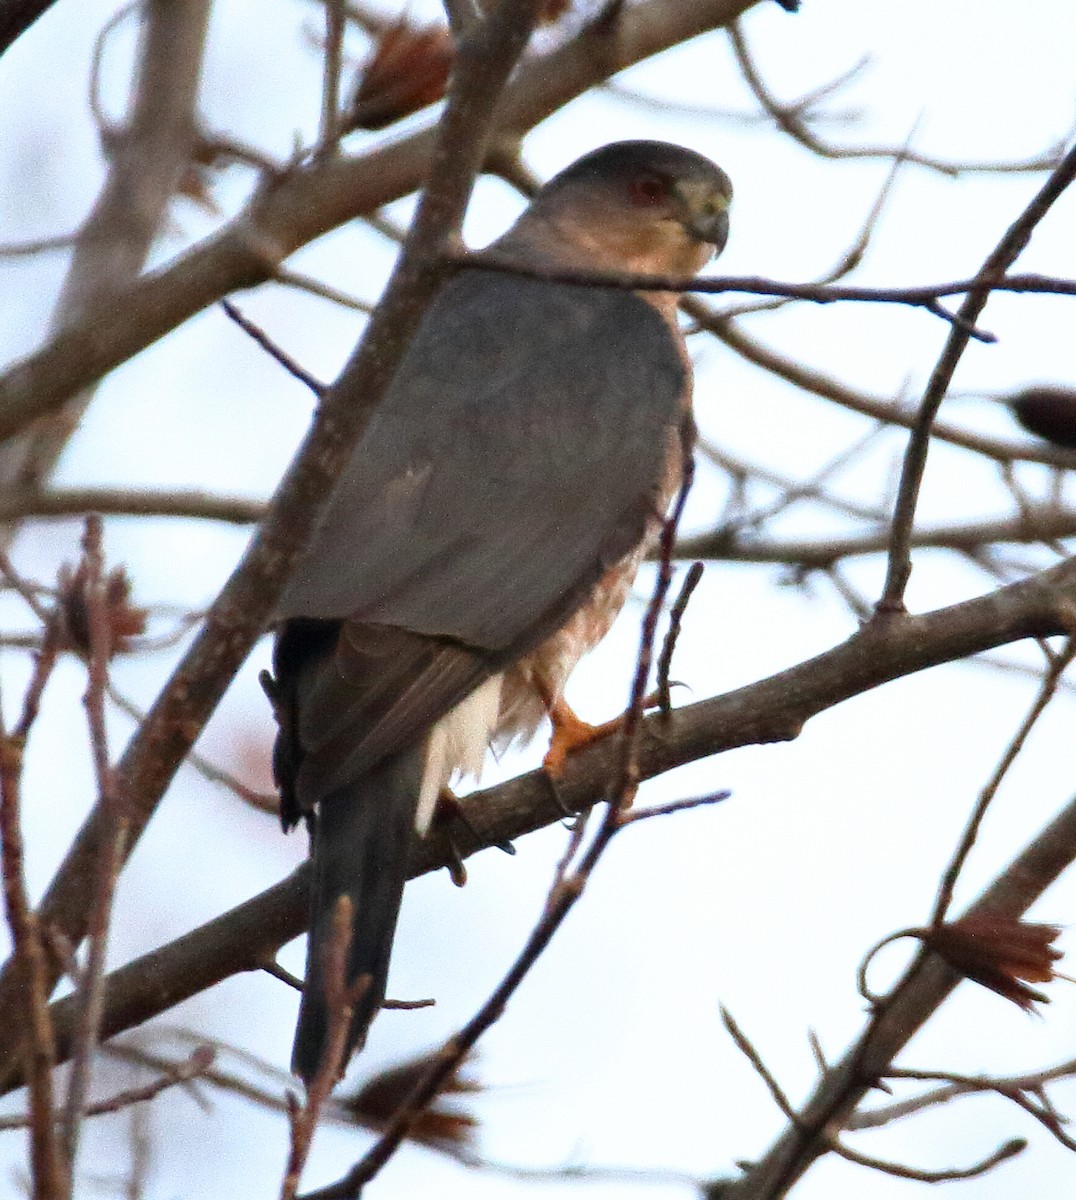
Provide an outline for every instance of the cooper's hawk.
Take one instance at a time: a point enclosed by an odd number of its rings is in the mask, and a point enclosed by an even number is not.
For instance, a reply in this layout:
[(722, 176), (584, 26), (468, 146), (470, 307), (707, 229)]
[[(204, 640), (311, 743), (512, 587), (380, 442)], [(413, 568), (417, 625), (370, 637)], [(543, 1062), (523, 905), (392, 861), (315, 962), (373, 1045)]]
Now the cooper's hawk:
[(584, 157), (550, 181), (494, 248), (519, 260), (522, 274), (462, 270), (436, 296), (333, 495), (330, 508), (281, 603), (270, 692), (280, 727), (274, 757), (285, 829), (306, 817), (311, 824), (314, 885), (305, 988), (293, 1052), (292, 1069), (308, 1083), (319, 1067), (328, 1034), (323, 961), (337, 897), (350, 896), (355, 916), (346, 979), (369, 978), (354, 1010), (347, 1051), (360, 1042), (382, 1001), (412, 832), (426, 830), (437, 796), (456, 772), (478, 774), (489, 744), (529, 739), (548, 713), (555, 719), (554, 760), (578, 732), (561, 694), (574, 664), (608, 632), (681, 479), (682, 431), (690, 427), (690, 367), (676, 319), (676, 295), (547, 282), (525, 275), (528, 263), (607, 271), (694, 273), (726, 242), (731, 185), (719, 167), (694, 152), (665, 143), (637, 141), (609, 145)]

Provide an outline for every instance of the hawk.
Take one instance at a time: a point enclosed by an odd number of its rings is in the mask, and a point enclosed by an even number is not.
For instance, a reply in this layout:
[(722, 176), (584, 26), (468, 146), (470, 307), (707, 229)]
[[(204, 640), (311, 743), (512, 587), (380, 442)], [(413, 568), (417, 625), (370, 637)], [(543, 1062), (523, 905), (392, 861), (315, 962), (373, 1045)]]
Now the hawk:
[(581, 158), (547, 183), (493, 249), (519, 263), (519, 273), (469, 269), (458, 272), (436, 295), (331, 497), (328, 510), (281, 601), (269, 691), (279, 727), (273, 756), (285, 830), (305, 819), (310, 827), (314, 879), (306, 974), (291, 1067), (308, 1084), (321, 1065), (329, 1029), (323, 963), (338, 897), (350, 897), (355, 923), (346, 966), (347, 983), (365, 980), (348, 1029), (347, 1056), (360, 1044), (382, 1001), (412, 835), (426, 831), (438, 796), (456, 773), (478, 775), (488, 746), (529, 740), (549, 715), (555, 728), (548, 765), (555, 770), (575, 745), (596, 735), (563, 702), (564, 686), (577, 661), (606, 635), (681, 483), (685, 431), (690, 431), (690, 365), (677, 321), (676, 294), (546, 281), (528, 267), (693, 275), (726, 243), (731, 185), (723, 170), (696, 152), (658, 141), (610, 144)]

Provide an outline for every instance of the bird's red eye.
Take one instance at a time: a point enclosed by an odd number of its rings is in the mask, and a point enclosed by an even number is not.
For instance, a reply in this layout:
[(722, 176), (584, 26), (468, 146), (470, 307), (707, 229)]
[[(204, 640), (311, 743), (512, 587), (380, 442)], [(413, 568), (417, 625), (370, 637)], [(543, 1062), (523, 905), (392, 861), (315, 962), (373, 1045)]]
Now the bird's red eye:
[(629, 184), (629, 195), (634, 204), (644, 207), (656, 205), (667, 198), (667, 186), (664, 180), (655, 174), (645, 174), (633, 178)]

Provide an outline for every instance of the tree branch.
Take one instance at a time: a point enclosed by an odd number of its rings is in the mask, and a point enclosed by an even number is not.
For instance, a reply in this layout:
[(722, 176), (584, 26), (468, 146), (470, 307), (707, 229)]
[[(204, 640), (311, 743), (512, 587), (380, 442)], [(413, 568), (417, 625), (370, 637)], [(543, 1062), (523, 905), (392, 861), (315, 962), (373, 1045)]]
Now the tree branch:
[[(750, 563), (782, 563), (808, 569), (825, 569), (846, 558), (886, 552), (890, 541), (890, 533), (887, 527), (866, 533), (811, 539), (749, 539), (722, 528), (684, 539), (677, 545), (677, 556), (684, 559), (698, 558)], [(1012, 517), (956, 524), (924, 527), (913, 531), (910, 541), (911, 548), (938, 548), (966, 552), (1001, 543), (1032, 544), (1060, 538), (1076, 537), (1076, 511), (1051, 507), (1031, 508)]]
[(1076, 177), (1076, 148), (1075, 144), (987, 258), (980, 273), (981, 283), (970, 286), (957, 314), (957, 318), (926, 388), (904, 458), (892, 526), (892, 535), (885, 586), (877, 607), (880, 615), (903, 609), (904, 592), (911, 572), (910, 545), (919, 491), (925, 471), (933, 422), (949, 387), (954, 372), (972, 335), (972, 330), (994, 289), (994, 279), (1003, 276), (1028, 243), (1035, 228)]
[[(194, 112), (211, 0), (150, 0), (145, 5), (137, 78), (129, 123), (121, 130), (110, 130), (105, 144), (109, 157), (109, 172), (94, 206), (75, 239), (73, 257), (51, 321), (52, 336), (113, 306), (114, 298), (135, 280), (157, 235), (169, 203), (189, 165), (195, 140)], [(0, 488), (36, 488), (47, 477), (93, 396), (94, 379), (86, 379), (48, 408), (50, 416), (20, 439), (0, 448)], [(123, 319), (122, 305), (114, 316)]]
[[(951, 993), (963, 977), (944, 964), (937, 956), (926, 955), (902, 978), (881, 1012), (872, 1018), (863, 1037), (853, 1044), (839, 1063), (830, 1066), (811, 1097), (775, 1143), (740, 1179), (723, 1184), (721, 1200), (776, 1200), (786, 1194), (817, 1159), (829, 1150), (832, 1131), (844, 1127), (856, 1106), (886, 1072), (893, 1059)], [(1076, 803), (1075, 799), (1023, 850), (970, 907), (964, 915), (1021, 916), (1076, 858)]]
[[(36, 418), (53, 410), (192, 316), (234, 290), (253, 287), (272, 279), (279, 264), (296, 250), (346, 222), (414, 191), (426, 177), (435, 141), (435, 126), (361, 154), (314, 161), (267, 181), (242, 212), (212, 238), (187, 252), (171, 265), (142, 277), (122, 294), (122, 303), (98, 307), (81, 322), (56, 333), (46, 346), (15, 364), (0, 379), (0, 440), (7, 438)], [(562, 48), (524, 64), (492, 114), (495, 133), (516, 138), (606, 77), (668, 48), (728, 23), (758, 0), (647, 0), (624, 9), (611, 40), (603, 27), (587, 26)]]
[[(887, 399), (857, 390), (821, 372), (780, 354), (745, 332), (741, 325), (722, 316), (697, 296), (683, 295), (680, 304), (681, 309), (744, 359), (806, 391), (872, 418), (913, 429), (916, 418), (915, 412), (902, 409)], [(931, 430), (933, 437), (1003, 463), (1030, 461), (1070, 469), (1076, 468), (1076, 451), (1057, 449), (1044, 443), (1008, 442), (964, 430), (942, 421), (935, 421)]]
[[(386, 387), (427, 303), (441, 279), (443, 241), (456, 235), (476, 171), (482, 160), (496, 98), (529, 33), (528, 16), (537, 0), (520, 3), (504, 3), (460, 49), (459, 68), (443, 115), (428, 188), (423, 195), (400, 260), (360, 344), (324, 400), (300, 452), (285, 475), (266, 520), (208, 614), (204, 626), (128, 746), (115, 771), (115, 791), (129, 819), (126, 855), (133, 850), (176, 771), (269, 619), (286, 577), (325, 507), (335, 481)], [(108, 813), (98, 802), (88, 816), (40, 904), (40, 919), (74, 946), (85, 935), (90, 881), (108, 825)], [(0, 1012), (13, 1014), (24, 985), (9, 961), (0, 975)], [(22, 1032), (12, 1017), (0, 1031), (0, 1057), (9, 1064)], [(51, 984), (59, 977), (58, 964), (53, 964)]]
[[(764, 680), (717, 697), (675, 710), (668, 721), (659, 713), (641, 722), (638, 765), (640, 779), (650, 779), (683, 764), (737, 747), (795, 738), (808, 718), (892, 680), (1024, 638), (1066, 633), (1076, 626), (1076, 558), (1057, 567), (981, 597), (923, 615), (901, 615), (882, 627), (867, 625), (834, 649)], [(102, 1034), (110, 1036), (141, 1023), (237, 972), (259, 969), (284, 944), (303, 932), (308, 915), (308, 866), (302, 866), (288, 878), (205, 925), (110, 974)], [(613, 738), (570, 757), (554, 794), (544, 773), (539, 770), (466, 798), (468, 822), (453, 827), (452, 845), (437, 833), (413, 846), (410, 877), (438, 869), (474, 853), (563, 820), (565, 810), (583, 812), (605, 796), (618, 749)], [(59, 1055), (68, 1053), (72, 1004), (66, 998), (51, 1005)], [(7, 1090), (18, 1080), (16, 1065), (8, 1061), (3, 1076)]]

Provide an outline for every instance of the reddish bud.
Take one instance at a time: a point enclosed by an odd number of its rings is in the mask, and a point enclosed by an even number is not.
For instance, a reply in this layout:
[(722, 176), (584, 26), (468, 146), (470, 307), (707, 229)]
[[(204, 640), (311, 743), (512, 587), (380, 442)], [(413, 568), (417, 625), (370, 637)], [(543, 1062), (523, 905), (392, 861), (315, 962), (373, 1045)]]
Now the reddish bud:
[(350, 127), (371, 130), (381, 129), (443, 98), (455, 53), (452, 36), (447, 26), (414, 27), (402, 19), (378, 36), (373, 54), (361, 71), (350, 107)]
[[(357, 1122), (374, 1130), (384, 1129), (432, 1064), (432, 1058), (422, 1057), (381, 1072), (365, 1084), (358, 1093), (341, 1101)], [(432, 1148), (450, 1152), (471, 1146), (478, 1127), (478, 1119), (472, 1115), (435, 1104), (426, 1109), (408, 1134), (411, 1139)], [(475, 1094), (482, 1090), (482, 1085), (472, 1079), (462, 1078), (456, 1073), (441, 1087), (441, 1095)]]
[[(133, 639), (144, 633), (146, 624), (146, 610), (130, 604), (131, 583), (123, 566), (111, 570), (103, 579), (103, 594), (98, 602), (103, 605), (110, 655), (129, 650)], [(64, 630), (63, 647), (87, 656), (91, 651), (90, 616), (93, 600), (88, 593), (88, 569), (84, 560), (73, 572), (68, 566), (61, 569), (58, 581), (58, 606), (63, 619)]]
[(1000, 994), (1029, 1012), (1034, 1002), (1047, 1003), (1049, 998), (1030, 987), (1026, 983), (1048, 983), (1058, 976), (1053, 966), (1063, 955), (1052, 944), (1062, 931), (1059, 926), (1025, 922), (1012, 918), (985, 915), (965, 918), (915, 932), (924, 943), (964, 976)]

